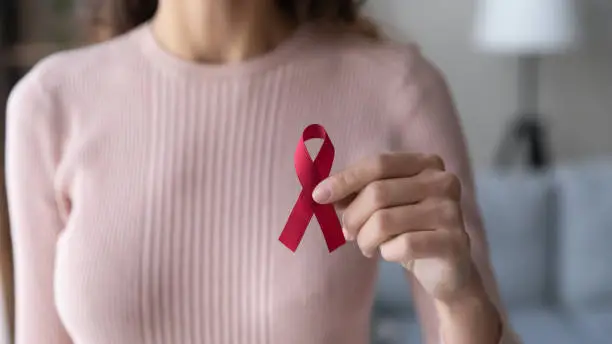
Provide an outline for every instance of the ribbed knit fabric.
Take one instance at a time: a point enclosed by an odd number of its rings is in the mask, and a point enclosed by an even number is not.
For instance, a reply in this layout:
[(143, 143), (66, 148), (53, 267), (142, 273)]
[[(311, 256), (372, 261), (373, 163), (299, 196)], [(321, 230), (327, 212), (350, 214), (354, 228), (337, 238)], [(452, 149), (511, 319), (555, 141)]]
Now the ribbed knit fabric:
[(335, 172), (365, 156), (398, 149), (443, 155), (448, 168), (461, 176), (465, 188), (464, 211), (474, 243), (475, 255), (488, 282), (492, 282), (484, 241), (474, 203), (469, 165), (457, 116), (441, 76), (415, 49), (351, 36), (324, 35), (307, 26), (275, 50), (259, 58), (233, 65), (214, 66), (187, 62), (170, 55), (158, 46), (147, 24), (106, 43), (54, 55), (39, 63), (16, 87), (10, 97), (8, 111), (7, 178), (16, 266), (17, 308), (17, 344), (325, 344), (361, 344), (369, 341), (369, 320), (376, 276), (376, 260), (364, 258), (352, 243), (329, 255), (316, 221), (312, 222), (296, 254), (279, 244), (278, 237), (301, 189), (293, 168), (293, 151), (304, 127), (314, 122), (324, 125), (336, 147)]

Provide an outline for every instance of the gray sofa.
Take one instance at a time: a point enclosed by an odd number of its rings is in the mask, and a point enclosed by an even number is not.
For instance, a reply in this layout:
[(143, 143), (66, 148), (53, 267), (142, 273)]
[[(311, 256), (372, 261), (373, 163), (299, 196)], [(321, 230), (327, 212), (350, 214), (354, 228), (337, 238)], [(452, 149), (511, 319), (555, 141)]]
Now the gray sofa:
[[(525, 344), (612, 344), (612, 158), (564, 165), (545, 173), (533, 174), (526, 172), (497, 173), (492, 171), (476, 173), (478, 199), (488, 234), (492, 258), (504, 302), (508, 309), (512, 325)], [(401, 268), (393, 264), (381, 262), (373, 322), (373, 344), (421, 344), (419, 331)]]

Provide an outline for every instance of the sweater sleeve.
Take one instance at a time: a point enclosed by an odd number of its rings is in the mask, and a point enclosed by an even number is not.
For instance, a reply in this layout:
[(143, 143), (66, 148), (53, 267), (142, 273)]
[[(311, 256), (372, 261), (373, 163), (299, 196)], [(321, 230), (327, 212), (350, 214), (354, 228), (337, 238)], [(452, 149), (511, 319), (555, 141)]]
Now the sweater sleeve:
[(50, 99), (41, 86), (36, 68), (16, 85), (9, 97), (7, 108), (6, 179), (15, 269), (16, 317), (15, 344), (70, 344), (71, 340), (64, 328), (56, 310), (53, 291), (54, 263), (57, 239), (63, 225), (59, 215), (53, 179), (59, 155), (57, 122)]
[[(401, 128), (400, 139), (402, 149), (422, 153), (439, 155), (444, 161), (446, 169), (458, 176), (462, 184), (462, 207), (466, 229), (471, 239), (473, 259), (484, 281), (487, 291), (504, 318), (503, 334), (501, 343), (506, 344), (518, 343), (507, 320), (506, 313), (501, 303), (497, 285), (490, 262), (488, 244), (476, 201), (472, 171), (465, 140), (458, 115), (447, 85), (441, 73), (417, 51), (411, 51), (407, 74), (397, 95), (401, 99), (395, 103), (403, 105), (397, 128)], [(432, 300), (409, 273), (408, 278), (412, 286), (413, 294), (427, 343), (439, 343), (438, 323)]]

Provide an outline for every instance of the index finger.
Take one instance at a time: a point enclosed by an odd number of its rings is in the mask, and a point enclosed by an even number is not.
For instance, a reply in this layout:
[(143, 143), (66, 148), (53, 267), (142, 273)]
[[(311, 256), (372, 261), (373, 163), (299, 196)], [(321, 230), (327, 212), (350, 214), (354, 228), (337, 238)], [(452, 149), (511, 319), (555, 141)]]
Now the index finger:
[(348, 168), (336, 174), (329, 177), (320, 183), (315, 189), (313, 193), (313, 199), (318, 203), (324, 204), (337, 202), (359, 191), (369, 184), (377, 180), (406, 177), (411, 177), (429, 168), (444, 169), (443, 160), (436, 156), (407, 153), (390, 153), (363, 160)]

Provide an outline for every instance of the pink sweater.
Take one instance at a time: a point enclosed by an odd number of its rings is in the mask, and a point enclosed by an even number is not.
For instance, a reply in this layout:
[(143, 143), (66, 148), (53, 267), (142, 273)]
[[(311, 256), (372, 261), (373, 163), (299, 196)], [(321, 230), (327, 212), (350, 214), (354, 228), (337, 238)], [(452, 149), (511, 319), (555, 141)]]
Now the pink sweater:
[[(295, 255), (276, 240), (301, 189), (293, 168), (293, 152), (304, 127), (314, 122), (324, 125), (336, 147), (335, 172), (361, 157), (398, 149), (441, 154), (449, 168), (461, 177), (466, 190), (463, 207), (474, 246), (474, 255), (494, 293), (495, 288), (488, 262), (485, 240), (473, 198), (471, 174), (458, 118), (440, 73), (413, 48), (351, 36), (325, 36), (306, 26), (271, 53), (239, 64), (218, 66), (189, 63), (168, 54), (157, 45), (147, 24), (106, 43), (54, 55), (39, 63), (13, 90), (8, 108), (7, 179), (16, 267), (17, 309), (17, 344), (328, 344), (359, 344), (368, 342), (378, 260), (364, 258), (352, 243), (329, 255), (317, 222), (313, 221)], [(428, 299), (417, 290), (416, 298), (430, 338), (437, 337), (435, 317)]]

